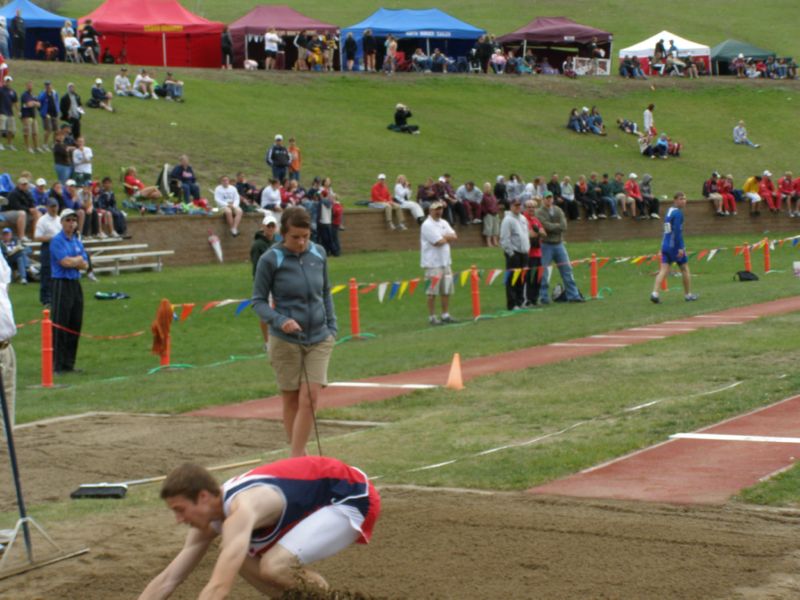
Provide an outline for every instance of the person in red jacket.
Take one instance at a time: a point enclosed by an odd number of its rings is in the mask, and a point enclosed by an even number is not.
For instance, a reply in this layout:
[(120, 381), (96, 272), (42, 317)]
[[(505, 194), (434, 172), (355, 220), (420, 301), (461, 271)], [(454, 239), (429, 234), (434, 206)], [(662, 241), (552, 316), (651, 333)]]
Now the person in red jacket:
[(724, 177), (719, 178), (717, 186), (718, 192), (722, 197), (722, 209), (732, 215), (737, 215), (736, 204), (736, 200), (733, 191), (733, 180), (732, 175), (727, 175)]
[[(371, 191), (369, 207), (384, 211), (387, 228), (391, 230), (405, 230), (403, 209), (400, 205), (393, 202), (388, 188), (385, 183), (386, 179), (386, 175), (382, 173), (378, 175), (376, 183), (372, 186)], [(397, 224), (393, 223), (392, 216), (393, 212), (394, 213)]]
[(784, 175), (778, 182), (778, 187), (777, 191), (779, 207), (785, 199), (790, 218), (795, 216), (795, 209), (797, 202), (797, 193), (795, 189), (795, 184), (792, 173), (787, 170)]
[(634, 204), (631, 206), (632, 210), (632, 216), (637, 219), (646, 219), (647, 217), (644, 208), (642, 195), (637, 181), (638, 177), (636, 173), (630, 173), (628, 179), (624, 187), (626, 195), (634, 200)]
[(771, 171), (765, 170), (759, 183), (759, 194), (762, 200), (766, 202), (771, 212), (778, 213), (781, 207), (780, 198), (771, 179)]

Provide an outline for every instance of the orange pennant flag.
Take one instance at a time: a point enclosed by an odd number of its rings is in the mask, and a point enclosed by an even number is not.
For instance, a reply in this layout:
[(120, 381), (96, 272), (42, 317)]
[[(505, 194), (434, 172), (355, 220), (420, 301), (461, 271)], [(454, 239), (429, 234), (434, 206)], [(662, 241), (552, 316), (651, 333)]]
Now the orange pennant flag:
[(193, 311), (195, 307), (195, 303), (187, 303), (182, 305), (182, 309), (180, 317), (181, 322), (185, 321), (190, 315)]
[(220, 304), (221, 301), (212, 301), (210, 302), (209, 302), (203, 306), (202, 311), (203, 312), (207, 311), (215, 307)]
[(410, 280), (409, 281), (408, 291), (410, 297), (414, 292), (417, 286), (420, 281), (420, 278), (414, 278)]
[(358, 293), (364, 294), (368, 293), (372, 291), (376, 288), (377, 288), (377, 284), (375, 283), (371, 283), (362, 289), (358, 291), (360, 292)]

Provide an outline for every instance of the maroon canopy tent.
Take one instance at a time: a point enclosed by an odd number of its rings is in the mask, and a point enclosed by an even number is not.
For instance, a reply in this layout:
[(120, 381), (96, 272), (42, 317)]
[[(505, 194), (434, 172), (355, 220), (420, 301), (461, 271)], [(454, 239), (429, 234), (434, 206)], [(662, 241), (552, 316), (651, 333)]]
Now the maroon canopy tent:
[(591, 57), (589, 45), (596, 36), (598, 48), (603, 50), (605, 58), (610, 58), (613, 35), (605, 31), (577, 23), (566, 17), (538, 17), (523, 27), (511, 33), (498, 37), (497, 41), (505, 45), (512, 45), (521, 44), (523, 54), (529, 45), (545, 50), (541, 53), (549, 57), (559, 59), (555, 64), (560, 64), (564, 56), (576, 54), (583, 57)]
[(285, 5), (259, 5), (229, 26), (229, 30), (233, 43), (235, 66), (242, 66), (244, 59), (251, 59), (262, 62), (264, 57), (263, 38), (265, 33), (271, 29), (276, 29), (278, 35), (284, 38), (286, 57), (285, 63), (288, 68), (296, 61), (297, 53), (292, 44), (295, 35), (301, 31), (312, 32), (317, 34), (334, 33), (340, 30), (338, 26), (323, 22), (304, 15)]

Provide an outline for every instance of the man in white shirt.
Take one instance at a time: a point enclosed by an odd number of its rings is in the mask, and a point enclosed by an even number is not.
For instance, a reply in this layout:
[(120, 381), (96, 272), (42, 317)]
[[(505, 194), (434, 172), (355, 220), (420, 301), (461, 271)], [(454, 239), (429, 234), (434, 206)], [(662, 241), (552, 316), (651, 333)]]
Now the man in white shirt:
[(235, 186), (230, 185), (230, 180), (228, 176), (223, 176), (220, 181), (220, 185), (217, 186), (214, 191), (214, 199), (217, 205), (223, 212), (233, 238), (239, 235), (238, 227), (241, 221), (243, 212), (240, 206), (240, 198), (237, 190)]
[(269, 185), (264, 188), (261, 194), (260, 204), (263, 209), (276, 213), (280, 213), (282, 210), (282, 202), (280, 186), (280, 181), (274, 178), (269, 180)]
[[(448, 222), (442, 218), (445, 205), (443, 201), (437, 200), (430, 205), (428, 218), (424, 221), (420, 229), (421, 251), (421, 266), (425, 271), (425, 278), (428, 283), (426, 294), (429, 314), (429, 324), (434, 325), (456, 322), (448, 313), (449, 303), (449, 296), (452, 292), (454, 287), (451, 266), (450, 243), (457, 241), (457, 235)], [(441, 319), (437, 318), (435, 312), (435, 305), (436, 295), (441, 297)]]
[(2, 378), (3, 388), (9, 415), (9, 426), (13, 429), (15, 418), (16, 365), (16, 359), (11, 340), (16, 333), (16, 329), (11, 302), (8, 293), (8, 288), (11, 282), (11, 270), (5, 260), (0, 260), (0, 371)]
[(52, 297), (50, 251), (49, 246), (50, 240), (62, 231), (62, 225), (59, 216), (59, 207), (58, 200), (52, 196), (46, 201), (47, 212), (37, 221), (34, 234), (35, 241), (41, 242), (40, 253), (40, 301), (43, 306), (49, 307)]
[(504, 251), (506, 271), (511, 271), (511, 275), (506, 278), (507, 310), (519, 310), (524, 305), (524, 289), (525, 279), (522, 275), (522, 270), (528, 265), (528, 255), (530, 248), (530, 241), (528, 221), (521, 213), (521, 203), (519, 199), (511, 200), (510, 209), (505, 212), (500, 231), (500, 245)]
[(141, 69), (134, 81), (133, 88), (134, 95), (141, 98), (152, 98), (156, 100), (159, 99), (154, 90), (155, 80), (150, 77), (145, 69)]

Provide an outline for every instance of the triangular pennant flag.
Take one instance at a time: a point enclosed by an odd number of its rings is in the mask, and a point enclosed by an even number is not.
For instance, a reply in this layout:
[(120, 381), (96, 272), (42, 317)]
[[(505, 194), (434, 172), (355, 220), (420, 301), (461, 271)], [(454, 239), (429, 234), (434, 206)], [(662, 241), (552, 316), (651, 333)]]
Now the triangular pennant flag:
[(537, 282), (541, 282), (542, 279), (544, 275), (544, 268), (543, 266), (539, 266), (538, 268), (537, 266)]
[(464, 287), (470, 274), (470, 270), (465, 270), (460, 273), (460, 283), (461, 287)]
[(616, 259), (615, 260), (615, 264), (618, 264), (627, 262), (632, 258), (630, 257), (621, 257)]
[(521, 275), (520, 276), (523, 281), (524, 281), (528, 280), (526, 279), (527, 275), (531, 268), (525, 267), (522, 269)]
[(641, 256), (634, 258), (631, 262), (632, 264), (637, 265), (638, 265), (644, 261), (647, 257), (645, 256)]
[(598, 269), (603, 268), (610, 260), (610, 258), (603, 258), (599, 260), (598, 265)]
[(342, 291), (343, 290), (347, 287), (345, 284), (338, 284), (331, 289), (331, 294), (334, 295)]
[(244, 310), (244, 309), (251, 304), (251, 299), (248, 299), (241, 301), (237, 307), (235, 312), (235, 316), (239, 316)]
[(232, 304), (237, 303), (237, 304), (241, 302), (241, 300), (239, 299), (224, 299), (226, 300), (219, 301), (216, 305), (215, 307), (221, 307)]
[(409, 285), (409, 281), (405, 280), (401, 282), (400, 288), (398, 296), (398, 299), (402, 299), (403, 296)]
[(220, 301), (213, 301), (206, 303), (203, 307), (202, 312), (204, 312), (214, 308), (220, 304)]
[(697, 259), (698, 261), (703, 259), (709, 252), (709, 250), (705, 249), (703, 250), (701, 250), (697, 255)]
[(497, 269), (493, 269), (490, 273), (490, 275), (488, 281), (488, 285), (492, 285), (504, 271)]
[(711, 249), (706, 260), (710, 262), (715, 256), (717, 253), (719, 249)]
[(413, 295), (416, 288), (419, 282), (420, 282), (420, 278), (414, 278), (409, 281), (409, 286), (408, 290), (409, 296)]
[(512, 278), (511, 283), (512, 286), (516, 285), (521, 273), (521, 269), (520, 268), (517, 268), (513, 269), (513, 274)]
[(772, 240), (770, 243), (770, 250), (775, 250), (775, 240)]
[(180, 317), (181, 322), (185, 321), (190, 315), (195, 307), (195, 303), (187, 303), (183, 305)]
[(504, 272), (504, 274), (503, 281), (504, 285), (508, 285), (508, 283), (511, 277), (512, 273), (512, 271), (508, 270)]
[(395, 298), (400, 287), (400, 282), (392, 282), (392, 284), (389, 295), (389, 300), (391, 300)]
[(795, 248), (800, 242), (800, 238), (796, 237), (792, 239), (792, 244)]
[(370, 283), (365, 287), (358, 291), (362, 294), (365, 294), (370, 292), (377, 288), (379, 286), (375, 283)]
[(491, 284), (494, 278), (494, 275), (496, 271), (496, 269), (490, 269), (487, 274), (485, 282), (486, 286), (491, 285)]
[(378, 284), (378, 298), (380, 303), (382, 303), (384, 299), (388, 285), (389, 285), (387, 281), (382, 283)]
[(735, 247), (734, 248), (734, 257), (737, 256), (743, 252), (743, 247), (741, 246), (737, 246)]

